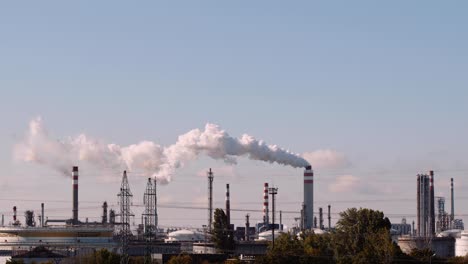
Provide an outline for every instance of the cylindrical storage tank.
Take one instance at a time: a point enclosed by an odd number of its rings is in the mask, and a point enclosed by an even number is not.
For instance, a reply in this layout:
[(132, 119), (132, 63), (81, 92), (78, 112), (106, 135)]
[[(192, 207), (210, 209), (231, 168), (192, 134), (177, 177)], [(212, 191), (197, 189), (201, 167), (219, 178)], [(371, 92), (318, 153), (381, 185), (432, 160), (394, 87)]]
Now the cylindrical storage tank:
[(463, 257), (464, 256), (468, 253), (468, 231), (463, 231), (461, 234), (461, 238), (456, 239), (455, 248), (455, 255)]

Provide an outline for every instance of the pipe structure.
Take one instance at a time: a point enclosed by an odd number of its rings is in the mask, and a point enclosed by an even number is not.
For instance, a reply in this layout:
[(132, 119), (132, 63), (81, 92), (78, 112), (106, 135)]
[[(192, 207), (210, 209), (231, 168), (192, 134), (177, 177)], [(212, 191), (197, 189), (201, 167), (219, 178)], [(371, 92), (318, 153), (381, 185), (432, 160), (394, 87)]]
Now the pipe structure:
[(73, 195), (73, 214), (72, 223), (74, 224), (78, 224), (78, 174), (78, 167), (76, 166), (74, 166), (72, 170), (72, 175)]
[(430, 230), (430, 237), (435, 236), (436, 232), (435, 227), (435, 205), (434, 186), (434, 171), (431, 170), (429, 174), (430, 178), (429, 177), (430, 183), (430, 225), (431, 229)]
[(421, 176), (419, 173), (417, 176), (417, 236), (421, 236), (421, 208), (420, 204), (421, 198)]
[(17, 208), (15, 205), (13, 208), (13, 220), (15, 224), (17, 220)]
[(264, 183), (263, 200), (263, 218), (264, 226), (267, 227), (268, 227), (269, 223), (269, 206), (268, 185), (269, 187), (268, 183)]
[(304, 228), (307, 229), (311, 229), (313, 226), (314, 215), (313, 206), (314, 199), (313, 198), (313, 178), (314, 174), (313, 173), (312, 168), (310, 165), (305, 168), (304, 175), (304, 201), (305, 209), (304, 207), (305, 224)]
[(102, 224), (106, 224), (108, 220), (107, 221), (108, 217), (108, 212), (107, 214), (108, 205), (106, 201), (105, 201), (102, 206), (103, 211), (102, 214), (103, 212), (102, 217)]
[(245, 232), (244, 239), (245, 241), (249, 241), (250, 237), (250, 232), (249, 232), (250, 227), (249, 218), (250, 217), (249, 214), (246, 214), (245, 223)]
[(322, 207), (319, 207), (319, 229), (323, 230), (324, 229), (323, 220), (323, 211)]
[(230, 226), (230, 197), (229, 184), (226, 184), (226, 195), (225, 200), (226, 211), (227, 223), (227, 227), (230, 231), (231, 224)]
[(328, 205), (328, 229), (330, 232), (331, 228), (331, 205)]
[(273, 195), (272, 196), (272, 223), (271, 227), (272, 233), (272, 248), (274, 248), (275, 239), (274, 235), (275, 225), (275, 195), (277, 195), (278, 188), (272, 187), (273, 188), (269, 188), (269, 194)]
[(454, 220), (455, 211), (454, 206), (454, 182), (452, 177), (451, 180), (451, 212), (450, 219), (452, 223)]
[(213, 173), (211, 167), (208, 172), (208, 230), (210, 234), (212, 230), (212, 225), (213, 207), (213, 180), (214, 178)]
[(283, 231), (282, 218), (282, 212), (280, 209), (279, 214), (279, 218), (280, 216), (279, 221), (279, 230), (282, 231)]
[(44, 227), (44, 221), (45, 217), (44, 212), (44, 203), (41, 203), (41, 227)]

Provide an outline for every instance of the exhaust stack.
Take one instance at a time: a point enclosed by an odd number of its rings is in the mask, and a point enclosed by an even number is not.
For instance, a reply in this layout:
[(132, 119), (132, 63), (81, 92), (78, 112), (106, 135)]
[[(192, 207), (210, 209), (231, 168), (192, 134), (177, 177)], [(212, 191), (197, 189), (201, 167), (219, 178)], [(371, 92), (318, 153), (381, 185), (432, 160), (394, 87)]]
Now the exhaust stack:
[(268, 187), (268, 183), (264, 183), (264, 189), (263, 196), (264, 200), (263, 205), (263, 221), (265, 226), (267, 227), (269, 224), (269, 202)]
[(226, 202), (225, 200), (226, 209), (227, 225), (228, 229), (230, 229), (230, 197), (229, 184), (226, 184)]
[(455, 216), (454, 209), (455, 211), (454, 206), (454, 187), (453, 178), (451, 178), (451, 213), (450, 218), (451, 216), (451, 221), (454, 221), (454, 214)]
[(431, 226), (430, 233), (431, 237), (435, 235), (436, 234), (435, 229), (435, 206), (434, 187), (434, 171), (431, 170), (429, 174), (430, 176), (430, 220), (430, 228)]
[(72, 175), (73, 193), (73, 214), (72, 223), (74, 224), (78, 224), (78, 167), (76, 166), (74, 166), (72, 171)]
[(312, 168), (310, 165), (305, 168), (304, 175), (304, 203), (305, 207), (304, 210), (305, 224), (304, 228), (307, 229), (311, 229), (313, 226), (314, 217), (313, 204), (313, 178), (314, 174), (313, 173)]
[(210, 168), (208, 172), (208, 230), (211, 234), (212, 227), (213, 213), (213, 181), (214, 177), (211, 168)]
[(42, 213), (41, 218), (41, 227), (44, 227), (44, 221), (45, 217), (44, 212), (44, 203), (41, 203), (41, 215)]
[(17, 208), (15, 205), (13, 208), (13, 222), (16, 223), (17, 221)]

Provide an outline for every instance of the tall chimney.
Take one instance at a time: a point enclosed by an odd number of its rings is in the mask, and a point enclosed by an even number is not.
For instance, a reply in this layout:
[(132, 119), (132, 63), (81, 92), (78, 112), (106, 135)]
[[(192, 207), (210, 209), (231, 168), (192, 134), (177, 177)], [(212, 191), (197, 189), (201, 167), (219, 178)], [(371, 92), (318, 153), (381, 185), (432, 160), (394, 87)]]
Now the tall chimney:
[(422, 235), (421, 228), (421, 176), (419, 173), (417, 176), (417, 236), (421, 236)]
[(330, 232), (331, 228), (331, 205), (328, 205), (328, 229)]
[(15, 205), (13, 208), (13, 221), (16, 222), (17, 220), (17, 208)]
[(323, 211), (322, 207), (319, 207), (319, 227), (322, 231), (324, 229), (323, 220)]
[(41, 215), (42, 213), (41, 218), (41, 227), (44, 227), (44, 221), (45, 217), (44, 212), (44, 203), (41, 203)]
[(249, 241), (250, 234), (249, 230), (250, 231), (249, 214), (246, 214), (245, 230), (245, 241)]
[(314, 174), (313, 173), (312, 168), (310, 165), (305, 168), (304, 175), (304, 200), (305, 210), (304, 214), (305, 218), (305, 224), (304, 228), (307, 229), (311, 229), (313, 226), (314, 215), (313, 206), (313, 178)]
[(214, 177), (211, 168), (210, 168), (208, 172), (208, 206), (209, 210), (208, 215), (208, 230), (211, 234), (212, 226), (213, 208), (213, 181)]
[(72, 175), (73, 193), (73, 214), (72, 223), (74, 224), (78, 224), (78, 167), (76, 166), (74, 166), (72, 171)]
[(430, 228), (431, 226), (430, 233), (431, 231), (430, 235), (433, 236), (435, 235), (435, 206), (434, 187), (434, 171), (431, 170), (429, 174), (430, 174), (430, 220)]
[(269, 223), (269, 202), (268, 187), (268, 183), (264, 183), (263, 202), (263, 218), (264, 226), (267, 227), (268, 227)]
[(453, 178), (451, 178), (451, 217), (450, 215), (451, 221), (454, 221), (455, 210), (454, 207), (454, 187)]
[(107, 222), (108, 215), (107, 213), (108, 205), (106, 201), (105, 201), (102, 206), (103, 211), (102, 220), (102, 224), (106, 224)]
[(226, 210), (227, 224), (227, 228), (230, 229), (230, 199), (229, 184), (226, 184), (226, 202), (225, 200), (226, 206)]
[(280, 215), (279, 230), (282, 231), (283, 230), (282, 219), (282, 212), (280, 209), (279, 215)]

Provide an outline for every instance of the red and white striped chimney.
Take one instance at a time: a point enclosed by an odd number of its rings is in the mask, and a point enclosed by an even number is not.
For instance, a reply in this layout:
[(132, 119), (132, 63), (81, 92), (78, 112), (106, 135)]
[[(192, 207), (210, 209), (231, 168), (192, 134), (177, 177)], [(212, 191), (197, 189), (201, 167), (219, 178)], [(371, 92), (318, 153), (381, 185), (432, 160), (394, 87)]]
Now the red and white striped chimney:
[(263, 196), (264, 200), (263, 205), (263, 218), (264, 224), (269, 224), (269, 211), (268, 213), (269, 207), (268, 190), (268, 183), (264, 183), (264, 189)]
[(73, 194), (73, 216), (72, 220), (73, 224), (77, 224), (78, 222), (78, 167), (76, 166), (74, 166), (72, 170), (72, 174)]

